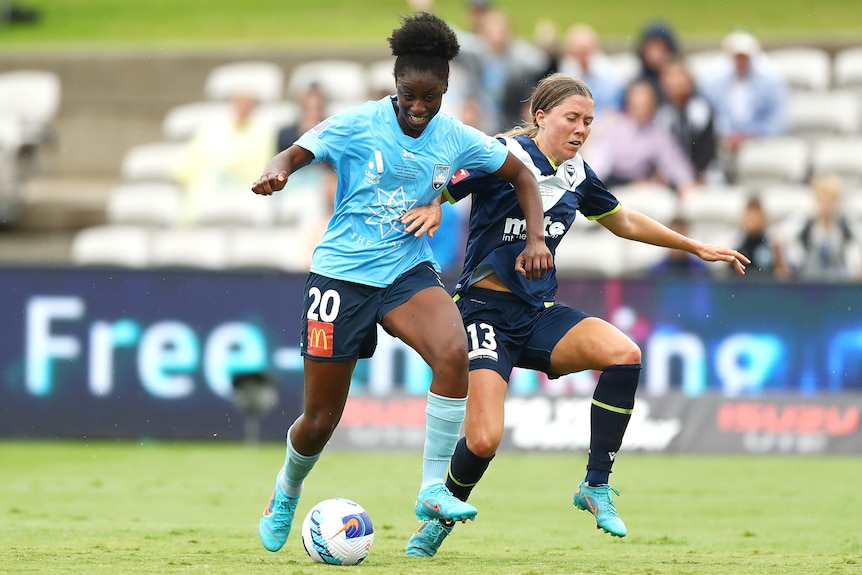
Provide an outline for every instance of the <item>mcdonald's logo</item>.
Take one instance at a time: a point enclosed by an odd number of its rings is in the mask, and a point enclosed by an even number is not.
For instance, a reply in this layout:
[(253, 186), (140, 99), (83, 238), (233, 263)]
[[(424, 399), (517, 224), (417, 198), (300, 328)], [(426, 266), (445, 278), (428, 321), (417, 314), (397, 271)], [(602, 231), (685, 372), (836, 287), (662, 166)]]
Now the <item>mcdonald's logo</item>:
[(307, 325), (307, 349), (309, 354), (324, 357), (331, 357), (333, 354), (333, 332), (334, 324), (327, 322), (323, 322), (312, 320), (308, 320)]

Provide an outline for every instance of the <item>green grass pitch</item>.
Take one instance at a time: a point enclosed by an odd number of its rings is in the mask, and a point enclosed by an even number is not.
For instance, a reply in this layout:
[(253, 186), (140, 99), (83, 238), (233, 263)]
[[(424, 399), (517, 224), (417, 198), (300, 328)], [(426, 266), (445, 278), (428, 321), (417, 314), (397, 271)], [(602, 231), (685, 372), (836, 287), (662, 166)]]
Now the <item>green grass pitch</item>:
[[(621, 574), (656, 575), (825, 574), (862, 573), (862, 496), (859, 458), (767, 456), (679, 456), (621, 453), (611, 482), (622, 492), (616, 504), (630, 531), (622, 541), (595, 530), (593, 517), (571, 507), (571, 493), (582, 476), (585, 454), (500, 453), (471, 500), (481, 510), (476, 522), (459, 525), (435, 559), (405, 558), (404, 544), (417, 523), (411, 511), (421, 472), (420, 453), (326, 451), (309, 479), (297, 513), (297, 524), (285, 548), (276, 554), (263, 550), (257, 538), (257, 520), (271, 492), (274, 475), (283, 458), (283, 446), (269, 444), (257, 447), (220, 443), (40, 442), (0, 441), (0, 574), (319, 574), (351, 569), (361, 574)], [(351, 497), (366, 508), (374, 522), (376, 537), (370, 556), (361, 566), (340, 568), (312, 563), (301, 546), (298, 524), (316, 501), (335, 496)]]

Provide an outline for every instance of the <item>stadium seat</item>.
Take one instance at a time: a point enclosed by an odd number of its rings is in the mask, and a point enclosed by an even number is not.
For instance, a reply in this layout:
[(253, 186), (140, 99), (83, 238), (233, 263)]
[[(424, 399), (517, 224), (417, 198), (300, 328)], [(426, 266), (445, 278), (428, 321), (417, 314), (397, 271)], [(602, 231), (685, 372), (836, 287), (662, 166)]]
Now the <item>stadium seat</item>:
[(790, 90), (803, 90), (824, 91), (830, 88), (832, 62), (829, 54), (825, 49), (806, 46), (794, 46), (784, 48), (774, 49), (767, 52), (769, 58), (785, 79)]
[(771, 222), (780, 222), (790, 218), (812, 213), (815, 204), (813, 194), (808, 185), (801, 184), (766, 185), (757, 192), (766, 213)]
[(297, 248), (297, 236), (295, 231), (289, 228), (279, 227), (252, 228), (238, 229), (233, 232), (228, 247), (228, 265), (233, 268), (255, 268), (272, 269), (284, 271), (308, 271), (310, 254), (305, 254)]
[(287, 99), (291, 101), (298, 101), (302, 93), (312, 84), (317, 84), (322, 90), (330, 104), (338, 109), (364, 101), (368, 95), (368, 79), (366, 73), (366, 67), (358, 62), (338, 59), (323, 59), (319, 60), (308, 61), (295, 67), (291, 72), (288, 80), (286, 94)]
[(75, 233), (71, 246), (71, 261), (77, 265), (118, 266), (134, 268), (143, 268), (149, 264), (150, 244), (150, 232), (148, 228), (139, 226), (109, 225), (84, 228)]
[(284, 73), (281, 67), (271, 62), (257, 61), (240, 61), (217, 66), (210, 71), (205, 81), (204, 88), (204, 97), (210, 100), (221, 101), (229, 100), (236, 93), (246, 93), (254, 95), (260, 103), (279, 101), (283, 97)]
[(748, 198), (748, 194), (742, 186), (718, 185), (703, 188), (685, 196), (679, 202), (679, 214), (693, 226), (699, 223), (709, 223), (738, 224)]
[(626, 240), (617, 237), (608, 231), (603, 229), (598, 232), (579, 233), (571, 231), (564, 236), (555, 253), (555, 265), (559, 274), (564, 277), (578, 276), (591, 277), (619, 277), (624, 269), (623, 250)]
[(17, 116), (22, 123), (22, 145), (34, 146), (42, 143), (51, 136), (50, 124), (54, 119), (59, 109), (61, 94), (60, 76), (51, 72), (36, 70), (18, 70), (0, 73), (0, 111)]
[(198, 207), (197, 224), (204, 226), (223, 226), (227, 227), (260, 226), (267, 225), (273, 221), (276, 209), (271, 198), (257, 195), (248, 190), (248, 193), (238, 194), (230, 193), (212, 194), (202, 201)]
[(862, 186), (862, 137), (836, 137), (819, 139), (813, 143), (811, 164), (813, 173), (833, 172), (842, 177), (846, 187), (852, 187), (856, 188)]
[(805, 137), (819, 137), (823, 136), (859, 133), (860, 123), (860, 102), (858, 97), (850, 91), (836, 91), (819, 92), (809, 91), (805, 92), (797, 91), (789, 93), (787, 107), (788, 127), (790, 134)]
[(218, 228), (169, 228), (153, 230), (152, 234), (151, 265), (165, 267), (184, 267), (210, 269), (223, 269), (227, 264), (229, 231)]
[(836, 89), (851, 89), (857, 91), (862, 89), (862, 47), (854, 47), (840, 50), (835, 53), (833, 60), (833, 84)]
[(737, 175), (739, 184), (749, 188), (756, 187), (761, 185), (802, 182), (808, 176), (810, 165), (810, 152), (807, 141), (800, 137), (787, 136), (771, 138), (753, 139), (744, 141), (737, 154)]
[(172, 182), (176, 181), (175, 171), (187, 144), (183, 142), (173, 142), (163, 141), (136, 145), (128, 149), (122, 158), (120, 171), (122, 179), (128, 182), (153, 181)]
[(604, 57), (611, 66), (620, 82), (624, 85), (626, 85), (637, 77), (640, 70), (640, 62), (637, 56), (632, 52), (626, 51), (603, 55)]
[(182, 190), (178, 185), (166, 182), (141, 182), (139, 183), (125, 183), (118, 186), (111, 191), (106, 202), (106, 215), (108, 223), (116, 225), (138, 225), (160, 227), (174, 226), (180, 219), (182, 208)]
[(620, 201), (623, 205), (645, 214), (662, 223), (667, 224), (677, 215), (679, 206), (676, 192), (666, 186), (659, 184), (645, 184), (634, 184), (614, 187), (611, 191)]
[(286, 125), (292, 125), (298, 121), (300, 113), (297, 103), (286, 101), (263, 103), (256, 107), (252, 115), (255, 120), (271, 127), (275, 131)]
[(203, 125), (215, 119), (225, 117), (230, 111), (229, 105), (225, 102), (213, 101), (199, 101), (178, 105), (169, 109), (164, 118), (162, 125), (162, 134), (167, 140), (180, 141), (187, 140)]
[(366, 73), (368, 81), (368, 90), (371, 97), (383, 94), (395, 94), (395, 85), (393, 73), (394, 58), (388, 58), (373, 63), (369, 65)]
[(688, 54), (685, 58), (686, 63), (693, 76), (698, 83), (702, 82), (705, 77), (713, 71), (718, 64), (726, 59), (725, 53), (720, 50), (703, 50)]

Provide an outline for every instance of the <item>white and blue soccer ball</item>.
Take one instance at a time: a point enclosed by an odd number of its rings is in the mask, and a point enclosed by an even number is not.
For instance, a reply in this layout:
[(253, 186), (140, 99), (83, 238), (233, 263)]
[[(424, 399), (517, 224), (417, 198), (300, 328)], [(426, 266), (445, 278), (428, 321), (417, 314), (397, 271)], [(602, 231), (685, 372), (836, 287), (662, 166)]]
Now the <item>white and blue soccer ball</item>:
[(324, 500), (313, 506), (304, 519), (302, 526), (302, 540), (305, 550), (314, 561), (327, 564), (352, 566), (359, 564), (368, 556), (375, 538), (371, 519), (363, 507), (353, 501), (343, 498), (333, 498)]

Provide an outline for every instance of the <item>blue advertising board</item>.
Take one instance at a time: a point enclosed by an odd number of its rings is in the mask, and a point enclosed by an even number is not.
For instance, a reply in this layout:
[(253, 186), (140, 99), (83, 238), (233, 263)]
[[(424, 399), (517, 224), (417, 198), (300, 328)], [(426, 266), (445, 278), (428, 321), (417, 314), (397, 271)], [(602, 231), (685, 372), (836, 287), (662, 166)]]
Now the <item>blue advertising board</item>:
[[(305, 276), (272, 272), (71, 268), (0, 268), (0, 437), (147, 437), (239, 439), (243, 434), (243, 419), (233, 400), (233, 378), (242, 373), (266, 373), (278, 384), (278, 406), (262, 420), (261, 438), (282, 440), (287, 425), (301, 412), (302, 362), (299, 352), (299, 326)], [(806, 396), (862, 392), (862, 290), (855, 284), (787, 284), (744, 281), (631, 281), (562, 279), (558, 300), (615, 323), (641, 346), (645, 366), (640, 391), (645, 397), (714, 395), (731, 398), (785, 395)], [(413, 351), (381, 330), (376, 355), (359, 363), (351, 392), (356, 397), (423, 397), (430, 382), (430, 371)], [(553, 380), (532, 372), (516, 369), (510, 385), (510, 397), (589, 397), (598, 375), (590, 371)]]

